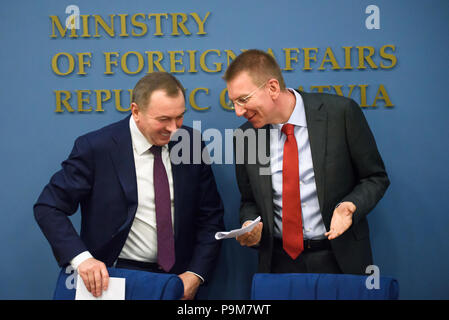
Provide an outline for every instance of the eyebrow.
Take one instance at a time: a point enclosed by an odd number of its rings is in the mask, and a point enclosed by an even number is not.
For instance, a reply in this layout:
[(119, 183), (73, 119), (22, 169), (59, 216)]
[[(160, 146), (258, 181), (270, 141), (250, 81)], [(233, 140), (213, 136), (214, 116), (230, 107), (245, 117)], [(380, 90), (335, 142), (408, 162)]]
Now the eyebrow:
[(242, 95), (237, 98), (236, 100), (241, 99), (245, 99), (250, 95), (248, 94), (244, 95)]
[[(158, 117), (155, 118), (159, 120), (161, 119), (168, 118), (168, 119), (173, 118), (165, 115), (162, 115)], [(185, 114), (187, 110), (185, 109), (182, 113), (174, 117), (174, 118), (178, 118), (184, 116), (184, 114)]]
[(230, 99), (231, 101), (235, 101), (243, 98), (245, 98), (250, 94), (243, 94), (239, 96), (234, 99)]

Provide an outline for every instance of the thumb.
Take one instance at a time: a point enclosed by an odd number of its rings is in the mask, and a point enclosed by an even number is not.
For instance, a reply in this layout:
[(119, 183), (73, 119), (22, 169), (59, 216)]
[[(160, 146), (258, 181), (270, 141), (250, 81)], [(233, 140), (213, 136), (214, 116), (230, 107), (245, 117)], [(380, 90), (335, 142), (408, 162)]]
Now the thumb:
[(349, 202), (344, 202), (345, 208), (349, 210), (352, 214), (356, 209), (356, 207), (354, 203), (347, 201)]

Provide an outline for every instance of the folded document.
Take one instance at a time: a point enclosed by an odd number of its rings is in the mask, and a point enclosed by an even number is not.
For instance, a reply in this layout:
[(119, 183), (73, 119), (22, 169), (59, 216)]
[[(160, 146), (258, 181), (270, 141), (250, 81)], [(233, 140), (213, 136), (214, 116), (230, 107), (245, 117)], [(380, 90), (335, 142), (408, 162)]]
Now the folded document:
[(248, 225), (244, 227), (239, 229), (235, 229), (227, 232), (225, 231), (216, 233), (215, 236), (216, 239), (219, 240), (231, 238), (235, 238), (236, 237), (244, 234), (251, 231), (260, 221), (262, 217), (258, 216), (253, 222)]

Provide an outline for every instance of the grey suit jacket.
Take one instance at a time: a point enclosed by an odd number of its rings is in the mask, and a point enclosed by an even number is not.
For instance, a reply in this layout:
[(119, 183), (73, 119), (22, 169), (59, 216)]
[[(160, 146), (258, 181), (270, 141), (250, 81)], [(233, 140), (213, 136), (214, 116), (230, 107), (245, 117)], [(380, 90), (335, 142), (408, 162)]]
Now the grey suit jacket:
[[(333, 212), (336, 205), (343, 201), (351, 201), (356, 205), (357, 209), (353, 216), (353, 224), (345, 233), (331, 242), (332, 249), (339, 265), (344, 273), (355, 274), (364, 274), (366, 267), (372, 263), (372, 257), (368, 225), (366, 217), (382, 197), (390, 183), (372, 133), (358, 104), (350, 99), (336, 95), (300, 92), (304, 102), (319, 204), (326, 230), (329, 230)], [(244, 139), (240, 144), (234, 135), (234, 147), (235, 155), (242, 155), (243, 162), (236, 159), (236, 175), (239, 189), (241, 193), (240, 219), (242, 223), (247, 220), (252, 220), (260, 215), (264, 224), (259, 250), (259, 272), (271, 272), (274, 220), (271, 175), (261, 174), (261, 169), (270, 172), (269, 161), (263, 161), (263, 157), (257, 157), (254, 162), (250, 155), (264, 147), (268, 155), (270, 150), (269, 125), (256, 130), (247, 122), (240, 127), (246, 137), (254, 130), (257, 143), (251, 143), (249, 139)]]

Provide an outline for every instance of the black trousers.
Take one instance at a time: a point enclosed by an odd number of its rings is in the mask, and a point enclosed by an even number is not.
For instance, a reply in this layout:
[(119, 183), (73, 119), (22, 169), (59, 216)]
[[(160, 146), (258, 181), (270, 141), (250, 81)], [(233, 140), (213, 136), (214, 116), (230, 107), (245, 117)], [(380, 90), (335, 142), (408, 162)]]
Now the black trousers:
[(331, 248), (329, 240), (324, 240), (317, 245), (313, 246), (310, 248), (305, 244), (303, 252), (294, 260), (286, 253), (282, 246), (282, 240), (276, 239), (274, 241), (271, 269), (271, 273), (318, 273), (339, 274), (343, 273), (339, 267)]

